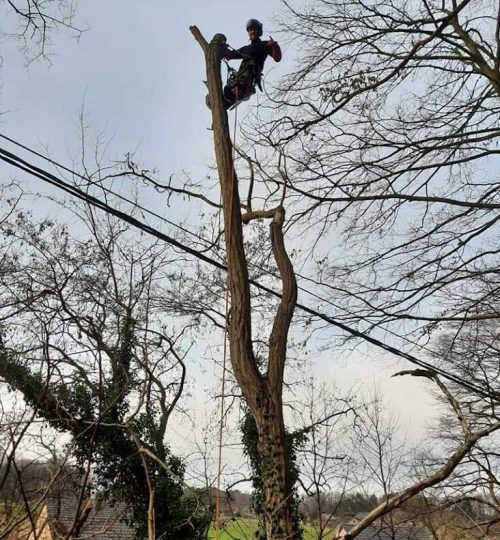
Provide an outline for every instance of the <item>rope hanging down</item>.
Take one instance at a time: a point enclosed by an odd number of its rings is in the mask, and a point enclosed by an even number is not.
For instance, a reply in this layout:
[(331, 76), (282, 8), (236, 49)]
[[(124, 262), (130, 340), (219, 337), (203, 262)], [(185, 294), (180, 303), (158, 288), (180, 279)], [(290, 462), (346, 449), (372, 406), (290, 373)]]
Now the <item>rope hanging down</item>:
[[(223, 351), (223, 364), (221, 388), (221, 402), (219, 432), (218, 465), (215, 520), (215, 540), (220, 540), (221, 532), (221, 517), (222, 513), (221, 496), (222, 455), (224, 418), (225, 412), (225, 392), (227, 365), (227, 348), (228, 336), (227, 325), (229, 310), (229, 285), (228, 283), (229, 275), (227, 272), (226, 277), (225, 306), (224, 338)], [(235, 161), (236, 136), (237, 118), (237, 106), (234, 115), (233, 140), (232, 154), (233, 176), (236, 174), (234, 165)], [(231, 222), (232, 212), (232, 204), (228, 207), (229, 216), (228, 224)], [(238, 103), (238, 89), (236, 86), (236, 103)], [(220, 212), (219, 215), (219, 235), (221, 230), (220, 221)], [(231, 191), (230, 201), (232, 201), (233, 194)], [(222, 206), (222, 191), (221, 193), (221, 208)], [(231, 187), (234, 187), (234, 180)], [(230, 250), (227, 250), (228, 256)]]

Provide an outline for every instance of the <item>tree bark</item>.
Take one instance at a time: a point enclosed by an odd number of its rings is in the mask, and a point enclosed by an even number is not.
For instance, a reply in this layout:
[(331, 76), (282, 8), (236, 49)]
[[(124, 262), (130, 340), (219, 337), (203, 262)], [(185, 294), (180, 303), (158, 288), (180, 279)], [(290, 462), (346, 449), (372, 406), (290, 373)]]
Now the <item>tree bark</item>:
[[(230, 346), (230, 358), (235, 376), (256, 423), (264, 497), (263, 519), (268, 540), (279, 540), (301, 538), (293, 518), (293, 488), (289, 480), (289, 463), (287, 457), (287, 439), (283, 417), (282, 392), (288, 333), (297, 299), (297, 289), (293, 268), (285, 249), (282, 230), (285, 215), (283, 207), (279, 207), (265, 216), (273, 218), (271, 225), (271, 244), (283, 284), (283, 293), (274, 322), (269, 342), (268, 372), (264, 375), (260, 372), (255, 357), (252, 344), (251, 299), (248, 268), (244, 250), (241, 208), (227, 115), (222, 98), (222, 83), (220, 73), (221, 43), (215, 38), (208, 44), (196, 27), (190, 27), (191, 31), (203, 50), (205, 55), (216, 159), (222, 196), (224, 218), (230, 300), (230, 315), (227, 328)], [(245, 215), (246, 222), (254, 216)]]

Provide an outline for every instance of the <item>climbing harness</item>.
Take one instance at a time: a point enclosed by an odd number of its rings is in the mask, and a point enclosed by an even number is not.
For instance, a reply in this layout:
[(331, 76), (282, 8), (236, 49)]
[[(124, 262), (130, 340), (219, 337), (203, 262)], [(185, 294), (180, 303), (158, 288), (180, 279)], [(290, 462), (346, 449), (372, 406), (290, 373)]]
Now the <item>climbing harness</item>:
[[(224, 59), (227, 69), (226, 85), (234, 90), (236, 98), (235, 101), (228, 110), (234, 110), (241, 102), (246, 101), (256, 92), (254, 80), (255, 76), (255, 67), (252, 59), (249, 58), (243, 68), (236, 69), (230, 66), (228, 62)], [(243, 93), (239, 91), (244, 89), (247, 91)]]

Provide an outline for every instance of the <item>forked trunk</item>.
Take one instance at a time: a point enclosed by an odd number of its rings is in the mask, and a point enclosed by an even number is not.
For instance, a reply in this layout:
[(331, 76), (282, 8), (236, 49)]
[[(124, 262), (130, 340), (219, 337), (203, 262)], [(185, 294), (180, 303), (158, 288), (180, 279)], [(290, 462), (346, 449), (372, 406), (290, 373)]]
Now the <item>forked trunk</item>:
[(261, 479), (264, 491), (263, 516), (268, 540), (295, 540), (301, 537), (293, 516), (293, 487), (290, 483), (289, 463), (287, 457), (287, 443), (283, 417), (282, 396), (283, 379), (288, 331), (297, 299), (297, 289), (293, 269), (285, 249), (282, 230), (285, 214), (282, 206), (270, 211), (252, 212), (253, 217), (271, 217), (271, 244), (283, 285), (283, 291), (269, 340), (268, 372), (264, 375), (260, 372), (253, 352), (250, 285), (243, 241), (242, 219), (238, 185), (232, 154), (232, 144), (229, 132), (227, 114), (223, 104), (220, 71), (221, 49), (221, 35), (216, 35), (209, 45), (195, 26), (190, 28), (205, 54), (210, 107), (212, 114), (215, 151), (222, 196), (227, 257), (228, 281), (231, 303), (228, 329), (231, 362), (235, 376), (255, 421), (259, 439), (257, 448), (260, 459)]

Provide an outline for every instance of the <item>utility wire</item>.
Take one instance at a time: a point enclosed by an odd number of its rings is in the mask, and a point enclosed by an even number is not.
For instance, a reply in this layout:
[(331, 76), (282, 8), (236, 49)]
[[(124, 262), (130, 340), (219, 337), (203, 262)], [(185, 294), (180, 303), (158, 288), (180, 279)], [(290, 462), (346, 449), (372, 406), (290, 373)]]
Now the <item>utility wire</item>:
[(50, 158), (12, 138), (4, 134), (0, 133), (0, 137), (42, 159), (82, 180), (86, 181), (90, 184), (99, 188), (106, 193), (112, 195), (144, 212), (180, 230), (185, 233), (205, 242), (208, 248), (212, 247), (211, 243), (197, 235), (191, 231), (161, 215), (118, 193), (109, 188), (103, 186), (100, 182), (92, 180), (88, 175), (84, 175)]
[(176, 240), (170, 236), (131, 216), (122, 211), (108, 205), (108, 204), (59, 178), (48, 172), (25, 161), (0, 147), (0, 159), (54, 186), (59, 188), (73, 196), (123, 220), (129, 223), (135, 227), (162, 240), (179, 249), (221, 269), (227, 271), (227, 267), (223, 264)]
[[(93, 196), (57, 177), (51, 173), (33, 165), (0, 147), (0, 160), (26, 172), (54, 186), (59, 188), (73, 196), (114, 216), (149, 234), (166, 242), (174, 247), (226, 272), (227, 266), (137, 219), (113, 207)], [(482, 388), (457, 376), (407, 353), (353, 328), (323, 313), (317, 311), (301, 303), (297, 303), (296, 307), (302, 311), (322, 320), (340, 329), (354, 337), (360, 338), (367, 342), (392, 354), (433, 372), (485, 398), (500, 402), (500, 393), (492, 391), (486, 391)], [(281, 294), (253, 279), (249, 279), (249, 283), (259, 289), (277, 298), (281, 298)]]
[[(214, 248), (213, 243), (194, 232), (178, 224), (126, 197), (104, 186), (100, 183), (96, 181), (92, 181), (88, 175), (83, 175), (27, 146), (20, 142), (4, 134), (0, 133), (0, 137), (30, 153), (39, 157), (61, 169), (100, 188), (106, 193), (113, 195), (134, 207), (170, 225), (195, 238), (206, 246), (207, 251)], [(298, 289), (303, 292), (318, 299), (323, 302), (352, 316), (356, 315), (365, 322), (369, 322), (368, 318), (357, 315), (344, 307), (338, 305), (310, 290), (298, 284)], [(280, 279), (274, 272), (248, 261), (249, 266), (253, 268), (264, 272), (274, 278)], [(413, 345), (417, 345), (415, 342), (384, 327), (384, 331)], [(327, 286), (317, 282), (311, 278), (296, 271), (296, 276), (315, 285)], [(437, 352), (425, 346), (419, 345), (417, 346), (434, 354)]]
[[(134, 207), (170, 225), (195, 238), (206, 246), (207, 251), (213, 249), (214, 244), (208, 240), (200, 236), (194, 232), (137, 203), (137, 202), (127, 198), (95, 181), (92, 181), (89, 176), (83, 175), (50, 158), (14, 139), (4, 134), (0, 133), (0, 137), (30, 153), (39, 157), (59, 168), (100, 188), (106, 193), (113, 195)], [(339, 309), (351, 316), (355, 315), (354, 313), (342, 306), (340, 306), (308, 289), (298, 284), (298, 289), (303, 292), (337, 309)], [(250, 267), (264, 272), (274, 278), (280, 279), (275, 273), (256, 264), (249, 261), (248, 263)], [(384, 331), (413, 345), (417, 345), (415, 342), (404, 336), (398, 334), (388, 328), (384, 328)], [(296, 276), (306, 281), (313, 282), (315, 285), (326, 286), (308, 277), (296, 272)], [(419, 345), (417, 346), (434, 354), (437, 352), (425, 346)], [(362, 316), (356, 315), (365, 322), (369, 322), (367, 318)]]
[[(0, 148), (0, 159), (52, 185), (61, 189), (85, 202), (92, 205), (125, 221), (145, 232), (162, 240), (177, 248), (222, 270), (227, 271), (227, 266), (182, 243), (154, 228), (111, 206), (97, 198), (37, 167), (3, 149)], [(404, 358), (412, 363), (433, 371), (462, 386), (485, 397), (492, 398), (500, 401), (500, 396), (495, 392), (487, 392), (473, 384), (430, 364), (366, 334), (350, 327), (328, 316), (297, 302), (297, 308), (305, 312), (339, 328), (353, 336), (358, 337), (397, 356)], [(280, 293), (250, 278), (250, 283), (261, 290), (277, 298), (281, 298)]]

